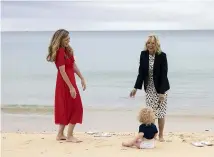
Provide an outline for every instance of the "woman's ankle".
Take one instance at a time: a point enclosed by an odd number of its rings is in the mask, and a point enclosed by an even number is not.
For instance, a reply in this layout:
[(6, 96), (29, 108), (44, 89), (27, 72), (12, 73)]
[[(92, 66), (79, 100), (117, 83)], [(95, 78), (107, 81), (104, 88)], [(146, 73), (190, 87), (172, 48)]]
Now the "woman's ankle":
[(68, 138), (73, 137), (73, 133), (71, 134), (67, 134), (67, 136)]
[(64, 133), (62, 132), (58, 132), (57, 136), (59, 137), (64, 136)]

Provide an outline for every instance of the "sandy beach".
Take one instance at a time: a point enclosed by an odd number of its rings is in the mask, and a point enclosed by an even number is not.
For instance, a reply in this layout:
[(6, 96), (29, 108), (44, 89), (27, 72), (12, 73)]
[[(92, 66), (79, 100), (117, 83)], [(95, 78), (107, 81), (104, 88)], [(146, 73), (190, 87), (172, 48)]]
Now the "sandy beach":
[[(208, 141), (214, 144), (214, 120), (212, 115), (182, 115), (169, 115), (167, 119), (164, 138), (165, 137), (166, 142), (161, 143), (157, 141), (157, 145), (155, 149), (151, 150), (140, 150), (133, 148), (125, 148), (120, 145), (124, 141), (131, 140), (137, 133), (139, 123), (137, 122), (136, 117), (138, 111), (117, 111), (85, 110), (84, 122), (82, 125), (78, 125), (74, 134), (84, 142), (78, 144), (65, 142), (65, 141), (60, 142), (55, 140), (57, 128), (53, 122), (53, 115), (51, 114), (32, 113), (10, 112), (1, 112), (2, 122), (1, 134), (2, 146), (2, 157), (10, 157), (14, 156), (21, 157), (60, 157), (58, 156), (68, 157), (72, 156), (77, 157), (110, 157), (108, 156), (127, 157), (133, 156), (135, 157), (148, 155), (151, 157), (156, 157), (162, 155), (166, 157), (178, 157), (182, 156), (195, 157), (200, 157), (204, 156), (209, 157), (213, 157), (214, 151), (214, 146), (194, 147), (190, 142)], [(111, 137), (94, 137), (94, 135), (87, 134), (86, 132), (91, 130), (100, 132), (109, 133)]]
[(55, 134), (43, 134), (39, 133), (35, 134), (27, 133), (5, 133), (1, 134), (2, 138), (2, 156), (5, 157), (17, 156), (18, 157), (57, 157), (61, 156), (66, 157), (72, 156), (79, 157), (107, 157), (111, 156), (124, 157), (128, 157), (132, 156), (137, 157), (148, 155), (151, 157), (156, 157), (160, 156), (171, 157), (171, 156), (176, 157), (184, 156), (193, 157), (200, 157), (204, 156), (209, 157), (213, 157), (214, 151), (214, 146), (196, 147), (192, 146), (190, 143), (194, 141), (207, 140), (214, 142), (214, 137), (213, 133), (207, 133), (203, 132), (199, 133), (168, 133), (165, 137), (167, 141), (163, 143), (157, 142), (156, 148), (152, 150), (141, 150), (133, 148), (125, 148), (121, 146), (121, 142), (125, 140), (131, 140), (135, 133), (122, 133), (116, 132), (110, 137), (94, 137), (93, 135), (89, 135), (85, 133), (75, 133), (83, 142), (78, 144), (72, 143), (55, 141)]

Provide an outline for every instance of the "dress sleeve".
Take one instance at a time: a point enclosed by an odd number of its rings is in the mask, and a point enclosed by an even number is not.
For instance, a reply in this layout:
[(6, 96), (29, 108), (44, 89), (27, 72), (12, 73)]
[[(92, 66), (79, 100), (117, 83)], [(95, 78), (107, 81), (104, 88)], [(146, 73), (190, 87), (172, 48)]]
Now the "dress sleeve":
[(65, 65), (65, 50), (61, 48), (57, 51), (56, 60), (56, 66), (59, 67), (63, 65)]

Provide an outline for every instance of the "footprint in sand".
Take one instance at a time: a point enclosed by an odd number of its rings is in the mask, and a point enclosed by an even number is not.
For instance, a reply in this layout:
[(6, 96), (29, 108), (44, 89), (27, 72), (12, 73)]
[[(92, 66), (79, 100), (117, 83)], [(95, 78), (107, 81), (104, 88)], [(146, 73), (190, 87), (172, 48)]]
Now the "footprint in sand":
[(172, 140), (166, 140), (166, 142), (172, 142)]
[(178, 136), (182, 139), (184, 139), (184, 135), (182, 134)]
[(25, 142), (25, 144), (29, 144), (32, 140), (29, 140)]

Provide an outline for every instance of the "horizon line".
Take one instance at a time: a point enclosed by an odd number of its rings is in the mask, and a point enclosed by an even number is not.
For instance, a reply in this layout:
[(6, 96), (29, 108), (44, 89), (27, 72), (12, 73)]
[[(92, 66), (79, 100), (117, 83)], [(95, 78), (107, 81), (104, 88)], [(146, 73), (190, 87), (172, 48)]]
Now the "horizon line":
[[(135, 29), (119, 30), (115, 30), (117, 29), (111, 30), (79, 30), (65, 29), (72, 32), (112, 32), (116, 31), (114, 32), (118, 31), (116, 32), (132, 31), (214, 31), (214, 29)], [(0, 30), (0, 32), (49, 32), (56, 31), (57, 29), (55, 30)], [(61, 29), (60, 27), (59, 29)]]

